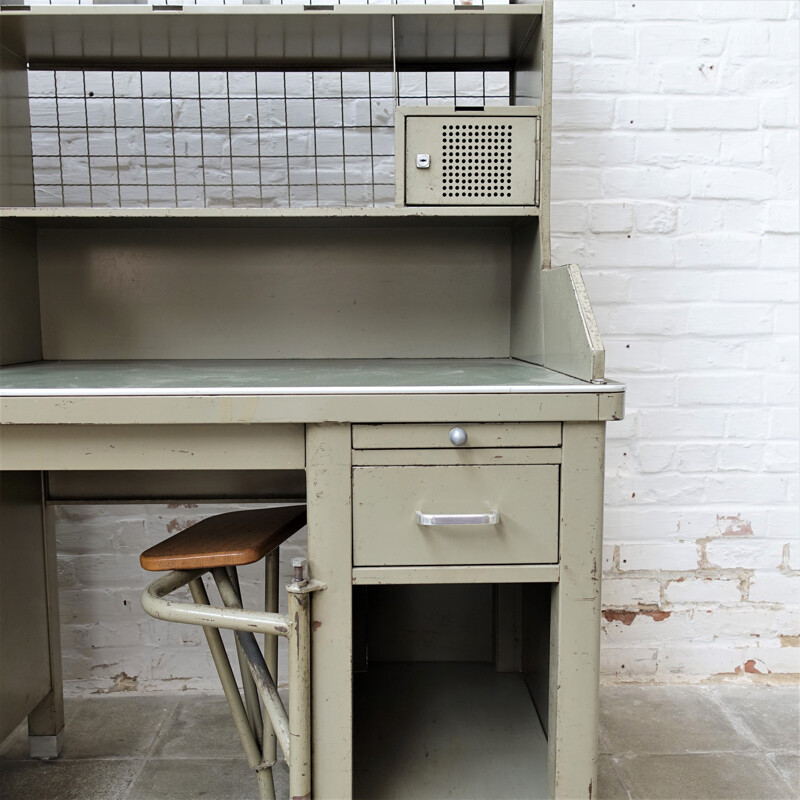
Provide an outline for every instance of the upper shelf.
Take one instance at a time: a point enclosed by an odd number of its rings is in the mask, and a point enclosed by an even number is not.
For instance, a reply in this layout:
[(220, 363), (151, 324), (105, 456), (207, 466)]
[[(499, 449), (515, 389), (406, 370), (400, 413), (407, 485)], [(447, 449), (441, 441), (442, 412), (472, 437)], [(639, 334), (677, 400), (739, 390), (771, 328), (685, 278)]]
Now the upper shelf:
[(31, 68), (232, 68), (248, 66), (263, 69), (389, 69), (407, 70), (464, 69), (511, 69), (518, 61), (527, 59), (528, 44), (542, 17), (542, 4), (498, 6), (382, 5), (287, 6), (33, 6), (25, 10), (8, 7), (2, 9), (1, 41), (4, 46), (28, 62)]
[(6, 220), (32, 224), (39, 228), (62, 227), (121, 227), (146, 225), (150, 226), (215, 227), (324, 227), (328, 225), (359, 227), (383, 227), (396, 225), (486, 225), (490, 226), (507, 225), (539, 216), (539, 208), (531, 206), (442, 207), (340, 207), (282, 208), (63, 208), (0, 208), (0, 223)]

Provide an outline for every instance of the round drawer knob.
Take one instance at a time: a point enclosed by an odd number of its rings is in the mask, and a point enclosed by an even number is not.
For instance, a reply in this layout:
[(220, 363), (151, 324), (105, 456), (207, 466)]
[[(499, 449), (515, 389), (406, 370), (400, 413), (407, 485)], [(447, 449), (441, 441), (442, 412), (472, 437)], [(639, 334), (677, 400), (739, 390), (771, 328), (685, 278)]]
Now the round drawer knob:
[(466, 431), (460, 427), (453, 427), (449, 433), (449, 441), (455, 446), (462, 446), (466, 444), (468, 437)]

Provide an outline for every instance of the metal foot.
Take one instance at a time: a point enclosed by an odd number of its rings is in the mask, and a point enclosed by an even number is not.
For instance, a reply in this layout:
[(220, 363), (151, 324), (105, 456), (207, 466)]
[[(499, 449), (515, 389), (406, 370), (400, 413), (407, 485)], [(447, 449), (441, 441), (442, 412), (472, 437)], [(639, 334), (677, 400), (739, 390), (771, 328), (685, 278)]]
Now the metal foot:
[(62, 728), (57, 735), (29, 735), (28, 740), (30, 757), (38, 759), (52, 759), (56, 758), (60, 755), (63, 745), (64, 729)]

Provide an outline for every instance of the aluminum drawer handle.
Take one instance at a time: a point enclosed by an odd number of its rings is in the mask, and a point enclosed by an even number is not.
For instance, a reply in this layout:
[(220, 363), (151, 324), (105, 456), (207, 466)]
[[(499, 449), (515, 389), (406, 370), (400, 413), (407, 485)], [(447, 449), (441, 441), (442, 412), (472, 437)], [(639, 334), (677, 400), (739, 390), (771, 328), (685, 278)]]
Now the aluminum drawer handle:
[(427, 514), (418, 510), (416, 513), (416, 520), (417, 524), (425, 526), (448, 525), (496, 525), (499, 521), (499, 512), (495, 511), (479, 514)]

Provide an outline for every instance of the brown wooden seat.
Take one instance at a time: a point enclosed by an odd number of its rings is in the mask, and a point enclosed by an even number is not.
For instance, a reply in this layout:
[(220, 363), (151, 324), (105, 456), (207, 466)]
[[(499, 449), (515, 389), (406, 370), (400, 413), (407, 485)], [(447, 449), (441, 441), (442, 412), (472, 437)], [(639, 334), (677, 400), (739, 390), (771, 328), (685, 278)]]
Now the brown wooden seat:
[(193, 525), (143, 552), (140, 557), (141, 566), (148, 571), (185, 570), (244, 565), (258, 561), (281, 544), (294, 533), (306, 524), (306, 506), (286, 506), (280, 507), (230, 512), (209, 517)]

